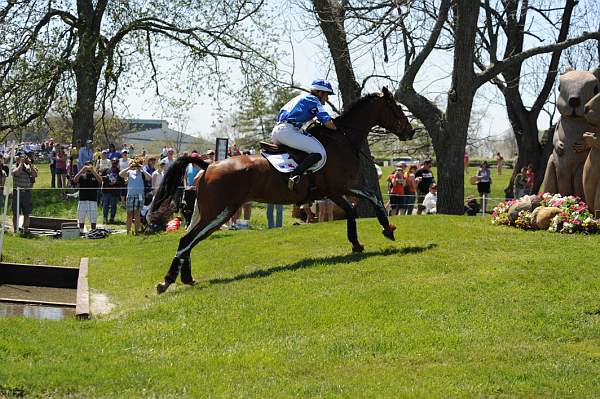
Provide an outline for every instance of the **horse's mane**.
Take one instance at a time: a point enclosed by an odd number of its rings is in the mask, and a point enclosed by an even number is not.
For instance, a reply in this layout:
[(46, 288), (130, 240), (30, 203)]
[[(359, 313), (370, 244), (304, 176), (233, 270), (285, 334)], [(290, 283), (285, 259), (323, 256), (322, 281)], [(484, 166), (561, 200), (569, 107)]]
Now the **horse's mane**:
[[(359, 98), (354, 101), (347, 107), (343, 111), (340, 115), (334, 118), (334, 122), (341, 121), (350, 114), (354, 112), (372, 99), (381, 95), (380, 93), (370, 93)], [(315, 123), (315, 124), (307, 128), (307, 132), (314, 136), (322, 142), (323, 139), (327, 140), (327, 137), (331, 137), (332, 131), (319, 124)]]
[(358, 108), (360, 108), (363, 104), (368, 102), (372, 99), (381, 96), (381, 93), (371, 93), (366, 95), (365, 95), (352, 102), (349, 106), (345, 108), (341, 115), (340, 115), (334, 119), (337, 120), (342, 119), (347, 116)]

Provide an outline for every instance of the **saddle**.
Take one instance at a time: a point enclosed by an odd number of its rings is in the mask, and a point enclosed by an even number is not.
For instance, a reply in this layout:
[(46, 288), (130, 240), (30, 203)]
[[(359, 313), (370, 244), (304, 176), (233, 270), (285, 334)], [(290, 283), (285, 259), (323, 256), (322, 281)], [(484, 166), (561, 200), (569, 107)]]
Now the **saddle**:
[(261, 153), (267, 158), (271, 155), (284, 154), (289, 154), (290, 158), (294, 160), (299, 165), (308, 155), (307, 153), (297, 149), (283, 145), (278, 145), (268, 142), (264, 141), (260, 141), (259, 144), (261, 149)]

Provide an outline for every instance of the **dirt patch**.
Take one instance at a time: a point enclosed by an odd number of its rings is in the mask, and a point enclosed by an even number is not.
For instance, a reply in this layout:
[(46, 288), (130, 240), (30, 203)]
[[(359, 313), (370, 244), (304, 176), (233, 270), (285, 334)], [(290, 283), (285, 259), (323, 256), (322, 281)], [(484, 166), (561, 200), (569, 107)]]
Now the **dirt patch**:
[(114, 309), (115, 305), (111, 303), (107, 295), (98, 291), (92, 290), (91, 295), (91, 299), (90, 310), (93, 315), (104, 315), (110, 313)]

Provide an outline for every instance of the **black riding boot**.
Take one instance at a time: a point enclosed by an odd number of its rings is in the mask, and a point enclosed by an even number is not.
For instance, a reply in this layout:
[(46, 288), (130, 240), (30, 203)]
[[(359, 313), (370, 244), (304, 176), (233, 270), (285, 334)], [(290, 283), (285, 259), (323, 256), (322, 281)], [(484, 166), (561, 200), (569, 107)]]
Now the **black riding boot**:
[(288, 182), (288, 188), (293, 191), (300, 178), (300, 174), (301, 175), (309, 168), (321, 160), (322, 158), (321, 154), (317, 153), (311, 153), (291, 172), (291, 176)]

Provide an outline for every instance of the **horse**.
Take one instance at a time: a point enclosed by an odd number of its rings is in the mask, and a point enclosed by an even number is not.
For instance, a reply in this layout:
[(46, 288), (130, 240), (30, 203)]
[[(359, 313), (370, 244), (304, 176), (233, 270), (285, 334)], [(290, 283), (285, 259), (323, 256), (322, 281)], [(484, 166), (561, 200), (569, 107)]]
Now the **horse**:
[(190, 254), (193, 247), (220, 228), (244, 202), (251, 201), (279, 204), (303, 203), (309, 200), (328, 198), (343, 209), (347, 218), (347, 236), (354, 252), (360, 252), (364, 250), (357, 237), (355, 209), (343, 196), (361, 197), (371, 202), (375, 207), (377, 219), (383, 228), (382, 235), (393, 241), (395, 226), (390, 224), (384, 206), (374, 193), (356, 187), (355, 181), (359, 171), (359, 157), (364, 154), (360, 149), (374, 125), (381, 127), (404, 141), (412, 139), (414, 131), (401, 107), (387, 88), (383, 87), (381, 92), (366, 95), (356, 101), (334, 120), (337, 130), (332, 130), (320, 125), (310, 128), (306, 131), (319, 140), (326, 149), (327, 160), (324, 166), (310, 176), (303, 175), (293, 192), (287, 188), (288, 175), (277, 171), (262, 155), (240, 155), (209, 164), (199, 157), (180, 157), (169, 168), (159, 188), (147, 216), (151, 219), (154, 212), (161, 213), (170, 202), (182, 180), (182, 176), (188, 164), (192, 163), (198, 165), (203, 169), (196, 180), (196, 197), (193, 217), (185, 235), (180, 239), (176, 254), (163, 281), (155, 286), (158, 294), (164, 293), (180, 274), (182, 284), (196, 285), (192, 276)]

